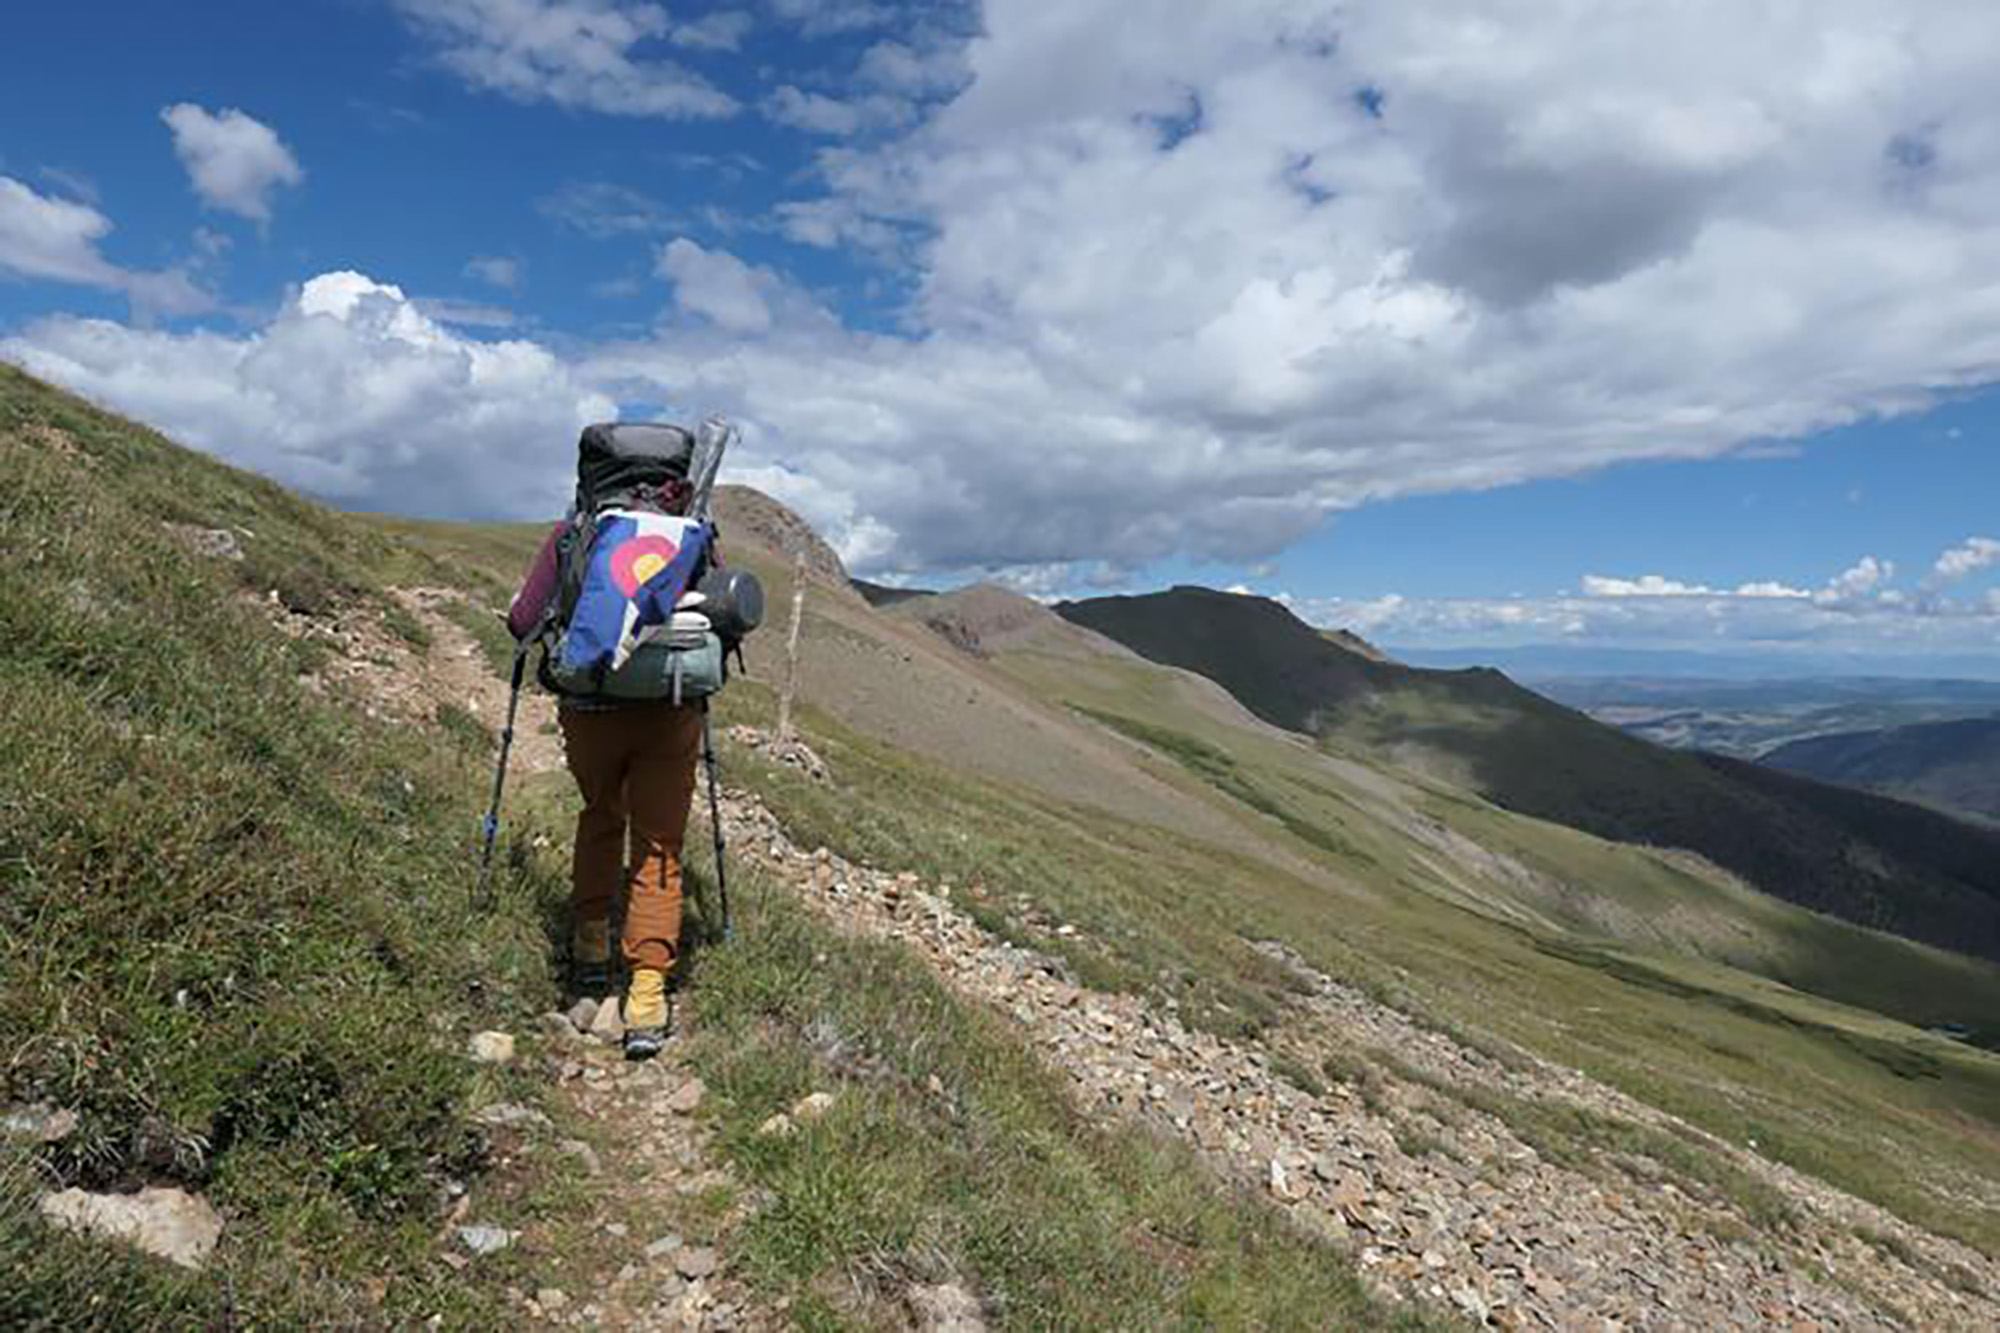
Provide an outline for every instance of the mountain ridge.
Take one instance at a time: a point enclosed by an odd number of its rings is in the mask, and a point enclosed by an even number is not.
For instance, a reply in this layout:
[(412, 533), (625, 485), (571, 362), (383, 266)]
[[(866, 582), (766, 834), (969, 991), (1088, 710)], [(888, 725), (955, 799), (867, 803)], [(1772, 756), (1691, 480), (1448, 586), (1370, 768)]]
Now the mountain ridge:
[(1789, 784), (1728, 760), (1663, 750), (1537, 695), (1490, 668), (1442, 671), (1369, 661), (1329, 641), (1277, 602), (1181, 586), (1163, 593), (1062, 603), (1057, 613), (1124, 643), (1146, 657), (1209, 675), (1267, 721), (1309, 734), (1343, 737), (1409, 762), (1431, 755), (1500, 805), (1619, 840), (1695, 850), (1766, 892), (1849, 920), (2000, 960), (2000, 838), (1909, 805), (1882, 804), (1802, 779)]

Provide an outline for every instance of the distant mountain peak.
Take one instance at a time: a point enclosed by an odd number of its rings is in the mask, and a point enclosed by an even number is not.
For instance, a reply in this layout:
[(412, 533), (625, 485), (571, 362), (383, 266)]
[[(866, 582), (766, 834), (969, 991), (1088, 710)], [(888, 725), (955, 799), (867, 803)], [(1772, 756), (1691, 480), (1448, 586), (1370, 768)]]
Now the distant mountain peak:
[(823, 580), (846, 587), (850, 580), (841, 557), (802, 516), (771, 496), (746, 486), (725, 484), (716, 488), (715, 504), (726, 556), (728, 539), (734, 534), (787, 559), (796, 560), (803, 554), (809, 572)]
[(983, 583), (924, 598), (920, 603), (908, 604), (910, 613), (957, 648), (979, 657), (1051, 629), (1067, 629), (1066, 623), (1048, 607), (1013, 590), (995, 584)]

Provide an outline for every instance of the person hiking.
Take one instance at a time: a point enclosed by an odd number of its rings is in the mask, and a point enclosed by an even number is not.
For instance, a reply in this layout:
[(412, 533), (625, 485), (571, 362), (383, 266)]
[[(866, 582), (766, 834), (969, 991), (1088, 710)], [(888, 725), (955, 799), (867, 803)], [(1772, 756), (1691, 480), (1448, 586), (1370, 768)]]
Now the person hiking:
[[(681, 663), (673, 662), (670, 692), (630, 687), (630, 676), (600, 664), (574, 689), (551, 677), (545, 656), (543, 679), (559, 692), (558, 716), (567, 762), (584, 804), (576, 822), (570, 903), (572, 982), (580, 990), (603, 993), (611, 981), (610, 922), (621, 886), (626, 894), (621, 950), (628, 977), (624, 997), (624, 1053), (632, 1060), (657, 1055), (672, 1026), (672, 1006), (666, 984), (677, 960), (683, 914), (682, 851), (702, 748), (706, 691), (684, 693)], [(704, 600), (692, 587), (703, 568), (720, 564), (708, 541), (712, 529), (647, 525), (649, 515), (684, 516), (696, 493), (687, 478), (694, 437), (676, 427), (612, 425), (587, 427), (580, 450), (577, 508), (546, 537), (508, 611), (508, 626), (518, 642), (549, 633), (553, 623), (599, 616), (608, 598), (625, 617), (617, 663), (633, 665), (631, 598), (643, 601), (649, 588), (669, 588), (666, 610), (653, 617), (662, 631), (689, 617), (678, 609)], [(616, 586), (602, 595), (593, 591), (592, 579)], [(712, 640), (705, 618), (696, 633)], [(565, 644), (579, 636), (566, 628)]]

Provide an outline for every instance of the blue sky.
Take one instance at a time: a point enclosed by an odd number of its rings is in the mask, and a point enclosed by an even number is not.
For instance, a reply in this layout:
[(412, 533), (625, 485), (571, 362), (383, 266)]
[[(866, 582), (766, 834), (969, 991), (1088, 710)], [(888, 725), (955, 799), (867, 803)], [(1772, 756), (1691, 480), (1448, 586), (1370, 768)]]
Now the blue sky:
[(0, 79), (0, 354), (336, 504), (456, 516), (530, 517), (561, 505), (576, 425), (607, 413), (730, 411), (748, 431), (735, 473), (801, 508), (863, 573), (936, 584), (992, 576), (1044, 597), (1192, 580), (1285, 596), (1302, 614), (1402, 643), (1450, 646), (1548, 641), (1956, 659), (2000, 647), (2000, 394), (2000, 105), (1978, 53), (2000, 43), (2000, 16), (1969, 0), (1890, 18), (1864, 0), (1828, 0), (1807, 32), (1781, 6), (1713, 1), (1576, 26), (1528, 0), (1236, 5), (808, 0), (665, 6), (628, 0), (302, 0), (298, 3), (40, 5), (14, 19)]
[[(714, 238), (711, 210), (741, 221), (765, 217), (818, 145), (810, 138), (755, 116), (670, 121), (531, 104), (469, 90), (436, 67), (431, 52), (393, 5), (356, 0), (302, 0), (288, 5), (210, 0), (192, 10), (140, 3), (37, 7), (5, 60), (0, 122), (16, 128), (0, 140), (0, 168), (43, 190), (82, 187), (119, 225), (105, 252), (137, 268), (188, 260), (197, 228), (209, 227), (232, 241), (217, 287), (224, 299), (251, 307), (274, 305), (288, 285), (332, 267), (382, 275), (414, 294), (491, 303), (496, 287), (464, 273), (471, 256), (522, 259), (517, 319), (555, 333), (584, 338), (651, 317), (625, 297), (592, 294), (595, 287), (648, 274), (653, 243), (665, 232)], [(203, 204), (174, 155), (161, 108), (189, 100), (212, 109), (241, 108), (275, 128), (307, 173), (302, 184), (277, 190), (269, 228)], [(811, 78), (818, 60), (854, 62), (868, 35), (836, 34), (809, 40), (770, 25), (751, 29), (737, 52), (671, 51), (694, 75), (755, 97), (758, 78), (746, 65), (771, 61)], [(838, 253), (793, 244), (766, 231), (745, 252), (779, 258), (808, 285), (860, 285)], [(120, 299), (11, 283), (0, 287), (0, 312), (17, 321), (52, 306), (122, 315)], [(596, 238), (559, 218), (608, 212), (612, 204), (658, 214), (651, 224)], [(118, 26), (119, 42), (97, 41), (107, 22)]]
[(2000, 394), (1972, 393), (1927, 412), (1832, 429), (1781, 445), (1713, 461), (1627, 463), (1571, 478), (1392, 501), (1340, 515), (1263, 567), (1263, 573), (1219, 564), (1187, 569), (1212, 581), (1256, 577), (1262, 582), (1310, 587), (1326, 582), (1346, 596), (1497, 597), (1549, 595), (1575, 589), (1581, 573), (1636, 577), (1658, 571), (1687, 583), (1733, 586), (1762, 578), (1815, 586), (1868, 553), (1910, 569), (1927, 567), (1946, 544), (2000, 527)]

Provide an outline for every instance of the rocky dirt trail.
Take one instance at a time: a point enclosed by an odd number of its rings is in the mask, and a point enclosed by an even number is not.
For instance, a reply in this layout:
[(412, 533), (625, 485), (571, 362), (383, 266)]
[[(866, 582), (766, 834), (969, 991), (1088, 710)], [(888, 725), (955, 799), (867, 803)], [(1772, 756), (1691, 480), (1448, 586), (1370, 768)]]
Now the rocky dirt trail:
[[(524, 1326), (717, 1333), (789, 1327), (783, 1308), (760, 1303), (730, 1270), (728, 1238), (762, 1201), (742, 1188), (714, 1147), (701, 1114), (707, 1088), (688, 1066), (683, 1037), (677, 1032), (657, 1059), (635, 1064), (622, 1058), (619, 1006), (613, 1000), (577, 999), (567, 1012), (543, 1014), (537, 1040), (520, 1046), (549, 1082), (555, 1117), (529, 1106), (495, 1102), (478, 1110), (502, 1172), (521, 1159), (560, 1156), (575, 1165), (591, 1198), (589, 1222), (515, 1232), (479, 1223), (477, 1200), (462, 1198), (447, 1223), (448, 1254), (459, 1264), (514, 1246), (551, 1257), (549, 1279), (509, 1288)], [(447, 589), (392, 589), (392, 595), (430, 637), (421, 655), (365, 615), (326, 628), (342, 638), (338, 663), (363, 663), (355, 676), (382, 711), (405, 720), (431, 716), (441, 702), (460, 707), (496, 732), (504, 725), (508, 685), (495, 678), (471, 635), (446, 612), (462, 595)], [(552, 700), (540, 691), (524, 689), (509, 766), (509, 783), (564, 767)], [(402, 669), (385, 674), (385, 659)]]
[[(957, 991), (1008, 1016), (1090, 1109), (1181, 1137), (1226, 1177), (1265, 1191), (1301, 1225), (1349, 1248), (1370, 1287), (1391, 1299), (1423, 1302), (1496, 1327), (1712, 1329), (2000, 1328), (2000, 1265), (1968, 1247), (1924, 1233), (1860, 1200), (1696, 1130), (1578, 1073), (1527, 1057), (1474, 1050), (1322, 975), (1276, 944), (1264, 946), (1298, 974), (1301, 992), (1288, 1018), (1264, 1043), (1222, 1040), (1136, 998), (1077, 987), (1060, 961), (987, 933), (956, 900), (975, 890), (879, 871), (794, 842), (754, 794), (730, 788), (723, 804), (733, 852), (793, 887), (842, 929), (905, 944)], [(710, 1151), (698, 1114), (703, 1089), (682, 1064), (678, 1041), (653, 1065), (626, 1066), (588, 1012), (546, 1016), (554, 1085), (608, 1147), (574, 1144), (603, 1183), (605, 1273), (585, 1292), (523, 1293), (524, 1313), (546, 1322), (622, 1328), (761, 1328), (784, 1323), (783, 1309), (760, 1309), (730, 1276), (727, 1234), (759, 1202), (752, 1191), (709, 1226), (712, 1244), (694, 1246), (678, 1235), (617, 1234), (615, 1195), (638, 1188), (672, 1211), (734, 1182)], [(1796, 1221), (1775, 1232), (1727, 1195), (1639, 1157), (1590, 1173), (1544, 1158), (1500, 1117), (1444, 1095), (1457, 1086), (1563, 1106), (1677, 1136), (1782, 1194)], [(401, 597), (432, 633), (430, 681), (495, 725), (506, 687), (486, 673), (467, 636), (418, 591)], [(1398, 1058), (1313, 1093), (1279, 1067), (1385, 1049)], [(559, 766), (560, 745), (516, 751), (517, 772)], [(769, 749), (766, 738), (734, 728), (734, 742)]]
[[(1008, 1015), (1091, 1108), (1137, 1120), (1190, 1142), (1223, 1174), (1265, 1190), (1302, 1225), (1352, 1247), (1365, 1280), (1384, 1296), (1430, 1302), (1502, 1328), (1987, 1328), (2000, 1326), (2000, 1266), (1971, 1249), (1912, 1228), (1869, 1204), (1717, 1140), (1577, 1073), (1522, 1056), (1504, 1060), (1466, 1047), (1309, 969), (1280, 946), (1266, 946), (1299, 973), (1305, 993), (1269, 1045), (1218, 1039), (1132, 997), (1094, 992), (1071, 983), (1061, 962), (990, 935), (953, 899), (969, 890), (876, 871), (791, 842), (778, 820), (748, 792), (729, 791), (724, 809), (734, 850), (787, 882), (844, 929), (899, 941), (916, 951), (955, 989)], [(1583, 1108), (1598, 1116), (1667, 1130), (1781, 1191), (1799, 1216), (1794, 1232), (1775, 1235), (1722, 1195), (1643, 1160), (1604, 1177), (1545, 1160), (1500, 1118), (1436, 1095), (1437, 1085), (1469, 1085)], [(1393, 1050), (1418, 1079), (1381, 1068), (1313, 1095), (1276, 1071), (1276, 1059), (1355, 1050)], [(1873, 1246), (1855, 1234), (1857, 1225), (1888, 1239)]]
[(786, 1327), (783, 1308), (765, 1308), (728, 1269), (728, 1238), (758, 1204), (714, 1153), (701, 1113), (707, 1088), (687, 1066), (681, 1039), (670, 1040), (662, 1055), (646, 1063), (628, 1063), (620, 1052), (616, 1004), (582, 999), (566, 1014), (545, 1014), (538, 1063), (551, 1082), (565, 1122), (583, 1137), (560, 1137), (551, 1119), (532, 1108), (496, 1103), (478, 1114), (505, 1153), (559, 1153), (574, 1159), (592, 1196), (592, 1220), (581, 1228), (567, 1218), (563, 1235), (527, 1233), (526, 1243), (544, 1253), (567, 1254), (566, 1279), (509, 1290), (525, 1319), (541, 1326), (629, 1330), (759, 1330)]

